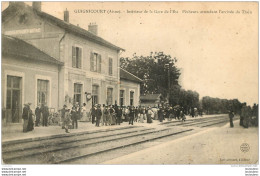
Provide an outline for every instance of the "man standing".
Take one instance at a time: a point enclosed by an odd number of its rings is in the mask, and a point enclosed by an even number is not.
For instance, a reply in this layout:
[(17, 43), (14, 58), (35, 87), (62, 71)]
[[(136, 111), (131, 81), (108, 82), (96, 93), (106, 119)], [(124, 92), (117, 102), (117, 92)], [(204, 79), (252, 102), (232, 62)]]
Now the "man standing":
[(134, 125), (133, 124), (135, 111), (133, 105), (131, 108), (130, 106), (130, 110), (129, 117), (130, 115), (129, 124), (130, 124)]
[(93, 124), (95, 123), (96, 113), (96, 109), (94, 105), (93, 105), (91, 109), (92, 125)]
[(102, 105), (98, 105), (98, 107), (96, 111), (96, 126), (99, 127), (100, 120), (102, 115), (101, 106)]
[(231, 109), (229, 112), (230, 123), (230, 127), (233, 128), (234, 127), (233, 122), (234, 113)]
[(118, 108), (116, 109), (118, 109), (116, 113), (116, 124), (119, 124), (120, 126), (122, 114), (122, 108), (120, 107)]
[(36, 124), (34, 125), (38, 127), (40, 122), (41, 114), (41, 110), (39, 106), (39, 104), (35, 110), (36, 120)]
[(43, 105), (41, 108), (41, 110), (43, 118), (43, 126), (46, 126), (46, 128), (48, 124), (49, 110), (47, 105)]

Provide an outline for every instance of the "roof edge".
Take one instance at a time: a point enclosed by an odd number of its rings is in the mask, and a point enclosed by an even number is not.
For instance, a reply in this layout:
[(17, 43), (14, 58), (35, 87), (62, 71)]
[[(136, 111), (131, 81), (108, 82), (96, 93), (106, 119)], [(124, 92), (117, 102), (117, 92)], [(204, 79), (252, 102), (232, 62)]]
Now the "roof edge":
[(143, 80), (131, 73), (120, 67), (119, 68), (131, 75), (137, 79), (141, 82), (143, 82)]

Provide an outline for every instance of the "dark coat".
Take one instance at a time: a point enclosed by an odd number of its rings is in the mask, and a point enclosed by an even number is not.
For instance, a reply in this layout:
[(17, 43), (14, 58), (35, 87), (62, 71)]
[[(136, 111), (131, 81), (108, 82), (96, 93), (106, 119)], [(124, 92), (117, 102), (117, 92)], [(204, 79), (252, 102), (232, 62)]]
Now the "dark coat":
[(100, 108), (99, 107), (96, 111), (96, 115), (97, 119), (100, 119), (102, 115), (102, 112)]
[(41, 115), (41, 110), (38, 106), (35, 110), (35, 113), (36, 117), (40, 117)]
[(28, 107), (24, 107), (23, 110), (22, 118), (25, 120), (28, 120), (29, 118), (29, 108)]

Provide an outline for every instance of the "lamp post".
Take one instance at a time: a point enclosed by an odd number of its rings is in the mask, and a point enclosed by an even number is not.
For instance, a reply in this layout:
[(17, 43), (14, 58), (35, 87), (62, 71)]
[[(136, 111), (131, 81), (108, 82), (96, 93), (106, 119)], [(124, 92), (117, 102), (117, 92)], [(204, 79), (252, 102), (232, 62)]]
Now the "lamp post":
[(169, 104), (170, 92), (170, 64), (165, 64), (165, 65), (168, 70), (168, 87), (167, 98)]

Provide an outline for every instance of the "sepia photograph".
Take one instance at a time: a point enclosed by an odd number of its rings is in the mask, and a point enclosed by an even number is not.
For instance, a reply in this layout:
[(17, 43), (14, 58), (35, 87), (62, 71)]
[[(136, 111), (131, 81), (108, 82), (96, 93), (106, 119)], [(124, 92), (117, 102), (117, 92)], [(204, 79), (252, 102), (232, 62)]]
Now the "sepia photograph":
[[(6, 166), (27, 165), (201, 165), (259, 165), (258, 95), (259, 83), (258, 73), (259, 43), (259, 2), (105, 2), (39, 1), (29, 2), (1, 1), (2, 32), (1, 47), (2, 51), (1, 64), (2, 111), (1, 130), (1, 164), (6, 170), (1, 171), (6, 174), (10, 172)], [(18, 175), (23, 173), (23, 167), (16, 167)], [(244, 176), (247, 171), (243, 168)]]

